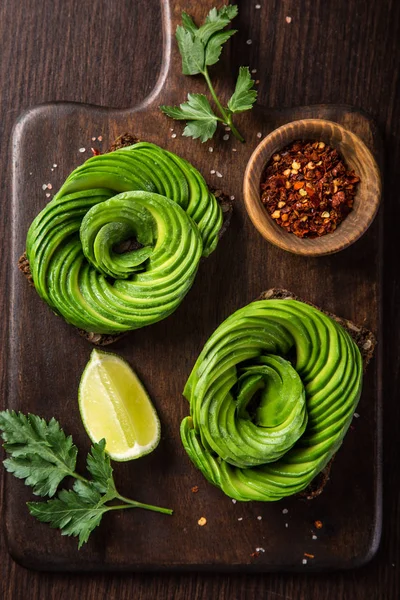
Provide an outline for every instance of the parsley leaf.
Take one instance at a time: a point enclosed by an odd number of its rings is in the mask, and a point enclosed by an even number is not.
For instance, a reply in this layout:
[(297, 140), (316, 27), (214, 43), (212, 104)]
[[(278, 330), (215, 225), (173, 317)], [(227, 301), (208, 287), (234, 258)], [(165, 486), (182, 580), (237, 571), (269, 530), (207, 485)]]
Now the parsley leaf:
[(222, 49), (222, 45), (233, 35), (238, 31), (233, 29), (232, 29), (227, 31), (217, 33), (211, 37), (206, 47), (205, 54), (205, 64), (210, 66), (218, 62)]
[(103, 438), (99, 443), (95, 443), (92, 447), (90, 452), (87, 457), (87, 468), (90, 474), (92, 475), (94, 484), (97, 490), (101, 493), (109, 493), (115, 491), (115, 487), (113, 477), (113, 472), (109, 455), (105, 451), (106, 442)]
[[(49, 523), (52, 528), (60, 528), (63, 535), (79, 536), (79, 548), (87, 541), (93, 529), (99, 525), (105, 512), (128, 508), (142, 508), (166, 514), (172, 514), (172, 510), (138, 502), (120, 495), (116, 489), (109, 455), (105, 451), (106, 443), (104, 439), (93, 445), (87, 457), (87, 469), (93, 480), (88, 480), (75, 472), (77, 453), (77, 449), (70, 436), (66, 436), (59, 424), (53, 417), (48, 423), (43, 419), (33, 414), (25, 415), (8, 410), (0, 412), (0, 430), (4, 443), (4, 448), (10, 457), (3, 461), (6, 469), (20, 479), (25, 479), (25, 484), (32, 486), (34, 494), (44, 496), (54, 496), (61, 481), (68, 475), (75, 479), (72, 490), (61, 489), (56, 498), (43, 502), (28, 502), (29, 512), (40, 521)], [(107, 504), (116, 500), (123, 502), (119, 504)]]
[(238, 9), (237, 5), (227, 5), (218, 10), (216, 7), (212, 8), (209, 12), (206, 18), (206, 23), (211, 22), (216, 22), (222, 19), (228, 18), (228, 20), (232, 20), (234, 18), (238, 15)]
[(238, 12), (237, 6), (225, 6), (219, 10), (215, 8), (211, 9), (206, 18), (205, 22), (196, 32), (196, 34), (203, 43), (207, 44), (212, 35), (226, 27), (233, 18), (237, 16)]
[(5, 442), (4, 448), (10, 456), (4, 463), (6, 469), (20, 479), (25, 479), (25, 483), (33, 487), (34, 494), (53, 496), (60, 482), (68, 475), (73, 475), (76, 466), (77, 448), (73, 443), (71, 436), (67, 437), (54, 418), (47, 423), (44, 419), (31, 414), (27, 416), (9, 410), (0, 412), (0, 426), (2, 437)]
[(233, 94), (228, 102), (228, 108), (233, 113), (243, 112), (251, 109), (257, 97), (257, 91), (253, 89), (254, 82), (251, 77), (250, 72), (248, 67), (240, 67), (235, 89)]
[[(177, 26), (176, 37), (182, 60), (182, 72), (186, 75), (203, 74), (220, 117), (216, 116), (205, 96), (201, 94), (188, 94), (188, 102), (180, 105), (180, 107), (163, 106), (159, 107), (165, 114), (174, 119), (188, 121), (182, 135), (200, 139), (204, 142), (211, 138), (215, 133), (218, 120), (230, 127), (233, 135), (244, 143), (244, 139), (235, 126), (231, 114), (251, 109), (258, 93), (252, 88), (253, 84), (247, 68), (241, 66), (235, 91), (227, 106), (223, 106), (215, 91), (208, 72), (208, 67), (217, 63), (220, 57), (223, 45), (237, 30), (224, 30), (238, 14), (238, 9), (236, 5), (227, 5), (219, 9), (212, 8), (199, 28), (186, 12), (182, 12), (182, 25)], [(247, 74), (250, 81), (250, 86), (247, 78)]]
[(216, 129), (219, 118), (214, 113), (206, 96), (202, 94), (192, 94), (188, 93), (188, 102), (182, 103), (180, 107), (166, 106), (160, 106), (163, 113), (177, 120), (186, 120), (187, 124), (182, 135), (198, 138), (203, 142), (212, 137)]
[(91, 532), (100, 524), (103, 514), (110, 509), (103, 505), (99, 505), (101, 497), (100, 493), (91, 488), (91, 495), (79, 493), (74, 490), (61, 490), (57, 498), (49, 500), (46, 502), (29, 502), (28, 507), (31, 515), (35, 516), (39, 521), (49, 523), (52, 528), (61, 528), (62, 535), (75, 536), (79, 536), (78, 549), (87, 541)]
[(190, 16), (186, 12), (182, 12), (181, 18), (182, 17), (183, 28), (192, 33), (193, 35), (198, 29), (198, 28), (195, 24)]
[(183, 27), (184, 26), (178, 26), (176, 32), (176, 36), (182, 59), (182, 72), (186, 75), (195, 75), (203, 72), (205, 59), (205, 49), (201, 40)]

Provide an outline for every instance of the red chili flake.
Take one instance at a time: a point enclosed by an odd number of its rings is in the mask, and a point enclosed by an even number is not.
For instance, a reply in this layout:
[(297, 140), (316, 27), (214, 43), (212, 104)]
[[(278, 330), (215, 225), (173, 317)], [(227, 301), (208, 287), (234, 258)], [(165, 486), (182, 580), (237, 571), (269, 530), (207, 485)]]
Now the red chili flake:
[(349, 171), (338, 151), (321, 142), (296, 141), (274, 155), (264, 170), (261, 186), (261, 199), (268, 212), (277, 224), (299, 237), (314, 238), (334, 231), (337, 227), (353, 209), (356, 187), (360, 180), (354, 171)]
[(192, 494), (193, 493), (197, 493), (199, 490), (199, 486), (195, 485), (197, 486), (193, 486), (191, 489)]
[(304, 552), (304, 556), (308, 558), (313, 559), (315, 556), (312, 554), (311, 554)]
[(252, 557), (257, 557), (261, 554), (260, 553), (259, 551), (255, 551), (249, 555)]
[(92, 154), (95, 156), (97, 156), (101, 154), (101, 152), (99, 150), (92, 147), (91, 150)]
[(314, 524), (317, 530), (318, 529), (322, 529), (323, 525), (322, 521), (318, 520), (317, 519), (314, 523)]

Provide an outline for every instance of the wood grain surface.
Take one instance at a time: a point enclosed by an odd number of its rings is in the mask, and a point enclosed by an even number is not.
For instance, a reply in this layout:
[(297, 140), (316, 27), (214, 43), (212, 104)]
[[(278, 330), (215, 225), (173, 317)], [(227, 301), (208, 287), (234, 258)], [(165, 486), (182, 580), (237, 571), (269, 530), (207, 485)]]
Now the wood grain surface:
[[(114, 598), (229, 598), (398, 598), (399, 525), (398, 514), (400, 481), (396, 458), (399, 411), (395, 397), (398, 368), (398, 317), (399, 285), (394, 258), (397, 252), (396, 225), (399, 215), (395, 167), (399, 159), (398, 110), (395, 99), (399, 81), (398, 60), (399, 9), (395, 3), (334, 2), (304, 2), (262, 2), (261, 12), (248, 3), (243, 3), (237, 44), (232, 45), (229, 65), (248, 63), (260, 72), (260, 101), (267, 106), (280, 107), (320, 102), (355, 104), (373, 115), (385, 138), (387, 160), (385, 174), (385, 231), (384, 312), (386, 361), (384, 374), (385, 420), (385, 459), (384, 534), (380, 551), (368, 568), (340, 575), (242, 576), (177, 575), (85, 576), (40, 575), (23, 570), (11, 561), (2, 545), (2, 590), (4, 598), (91, 598), (107, 596)], [(17, 6), (11, 1), (0, 4), (0, 26), (2, 30), (1, 91), (3, 150), (8, 143), (12, 123), (22, 109), (42, 101), (65, 99), (123, 107), (137, 104), (154, 85), (161, 67), (161, 39), (153, 34), (160, 22), (159, 3), (153, 2), (153, 11), (141, 9), (141, 2), (117, 3), (113, 6), (105, 2), (43, 2), (39, 7), (33, 0)], [(7, 293), (9, 285), (7, 233), (10, 229), (3, 208), (8, 197), (9, 181), (9, 155), (3, 151), (2, 188), (2, 247), (1, 288)], [(7, 322), (2, 320), (2, 352), (6, 349)], [(8, 294), (1, 294), (1, 315), (6, 314)], [(154, 53), (140, 51), (145, 46), (154, 48)], [(254, 40), (251, 45), (244, 44), (248, 38)], [(293, 18), (290, 24), (284, 18), (289, 15)]]

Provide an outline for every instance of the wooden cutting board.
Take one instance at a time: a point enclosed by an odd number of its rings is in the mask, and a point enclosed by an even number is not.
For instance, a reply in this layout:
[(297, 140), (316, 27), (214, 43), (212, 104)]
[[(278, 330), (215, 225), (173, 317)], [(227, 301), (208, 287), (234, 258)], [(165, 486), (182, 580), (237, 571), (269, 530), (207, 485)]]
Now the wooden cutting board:
[[(24, 113), (15, 126), (13, 138), (12, 253), (10, 303), (10, 350), (7, 407), (58, 419), (81, 450), (81, 467), (90, 445), (78, 414), (77, 395), (79, 380), (92, 348), (76, 331), (49, 310), (15, 267), (25, 247), (25, 238), (30, 222), (57, 190), (71, 170), (91, 155), (90, 147), (105, 151), (119, 134), (129, 132), (184, 156), (202, 172), (209, 184), (235, 196), (233, 219), (216, 252), (202, 263), (193, 287), (178, 310), (165, 321), (126, 336), (111, 348), (134, 366), (153, 399), (162, 423), (162, 440), (155, 452), (137, 461), (114, 465), (117, 485), (123, 494), (140, 501), (171, 507), (175, 511), (172, 517), (140, 510), (108, 514), (79, 553), (76, 539), (66, 538), (30, 517), (25, 502), (33, 498), (30, 489), (10, 476), (6, 477), (5, 522), (9, 551), (20, 564), (35, 569), (66, 571), (198, 570), (229, 571), (319, 570), (353, 567), (371, 559), (379, 544), (381, 525), (381, 365), (379, 349), (368, 369), (358, 413), (333, 464), (331, 478), (322, 495), (310, 502), (295, 497), (275, 503), (234, 503), (206, 481), (191, 464), (180, 443), (179, 425), (189, 408), (181, 392), (202, 345), (223, 319), (270, 287), (283, 287), (327, 310), (366, 326), (380, 336), (380, 285), (382, 265), (381, 214), (361, 240), (340, 254), (318, 258), (304, 258), (286, 253), (268, 244), (255, 230), (245, 212), (242, 196), (242, 179), (246, 164), (260, 137), (291, 120), (310, 117), (330, 119), (346, 126), (363, 139), (381, 165), (382, 152), (378, 133), (369, 118), (349, 106), (321, 105), (278, 110), (259, 107), (236, 120), (248, 143), (242, 145), (233, 138), (223, 140), (224, 130), (207, 144), (181, 137), (183, 127), (160, 114), (159, 104), (177, 104), (185, 99), (186, 91), (205, 92), (202, 80), (182, 76), (173, 34), (184, 7), (201, 20), (215, 0), (208, 0), (200, 6), (181, 0), (174, 3), (172, 15), (167, 1), (163, 1), (164, 61), (156, 88), (142, 105), (124, 111), (70, 103), (47, 104)], [(237, 70), (226, 49), (224, 63), (217, 67), (218, 91), (226, 97)], [(199, 528), (197, 521), (204, 515), (208, 525)], [(303, 565), (304, 552), (314, 556)], [(315, 529), (315, 520), (323, 521), (322, 529)], [(252, 557), (257, 547), (265, 550)], [(199, 492), (190, 491), (197, 484)]]

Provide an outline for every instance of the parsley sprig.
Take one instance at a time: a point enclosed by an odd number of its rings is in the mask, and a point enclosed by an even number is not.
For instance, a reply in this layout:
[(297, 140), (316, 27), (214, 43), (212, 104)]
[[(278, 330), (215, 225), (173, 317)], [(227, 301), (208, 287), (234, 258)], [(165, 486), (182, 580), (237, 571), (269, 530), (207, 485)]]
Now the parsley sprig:
[[(142, 508), (166, 514), (172, 514), (172, 510), (134, 501), (119, 494), (115, 486), (110, 458), (105, 451), (106, 443), (104, 439), (92, 446), (87, 458), (87, 470), (92, 478), (87, 479), (75, 471), (78, 451), (72, 440), (72, 436), (67, 436), (53, 417), (49, 422), (35, 415), (27, 415), (8, 410), (0, 412), (0, 427), (5, 449), (9, 457), (4, 460), (6, 470), (32, 487), (34, 495), (51, 497), (46, 501), (27, 503), (30, 513), (40, 521), (49, 523), (51, 527), (61, 529), (62, 535), (79, 536), (79, 548), (87, 541), (91, 533), (100, 523), (103, 515), (108, 511), (130, 508)], [(54, 497), (61, 482), (68, 476), (75, 479), (72, 489), (63, 489)]]
[(215, 114), (205, 94), (188, 94), (188, 101), (176, 106), (160, 106), (161, 111), (173, 119), (188, 121), (182, 135), (198, 139), (204, 142), (213, 137), (219, 122), (229, 126), (232, 132), (241, 142), (245, 141), (243, 137), (233, 123), (233, 114), (243, 112), (251, 109), (257, 97), (257, 93), (248, 67), (240, 67), (235, 89), (226, 106), (222, 105), (215, 91), (208, 71), (208, 67), (218, 62), (224, 44), (237, 30), (224, 30), (238, 13), (237, 5), (228, 5), (220, 9), (214, 8), (209, 12), (203, 24), (199, 28), (187, 13), (182, 12), (182, 24), (177, 27), (176, 36), (182, 59), (182, 72), (186, 75), (203, 74), (219, 114)]

